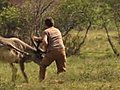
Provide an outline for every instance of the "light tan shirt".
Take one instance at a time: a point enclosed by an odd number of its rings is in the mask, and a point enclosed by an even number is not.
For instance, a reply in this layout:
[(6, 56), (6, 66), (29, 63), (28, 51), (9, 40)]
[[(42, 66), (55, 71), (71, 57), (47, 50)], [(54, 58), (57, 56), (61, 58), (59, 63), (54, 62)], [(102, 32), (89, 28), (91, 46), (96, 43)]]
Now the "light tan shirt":
[(65, 47), (63, 43), (61, 32), (59, 31), (60, 30), (54, 27), (51, 27), (43, 31), (42, 35), (45, 36), (43, 35), (47, 35), (47, 39), (48, 43), (47, 51), (55, 50), (64, 49), (65, 49)]

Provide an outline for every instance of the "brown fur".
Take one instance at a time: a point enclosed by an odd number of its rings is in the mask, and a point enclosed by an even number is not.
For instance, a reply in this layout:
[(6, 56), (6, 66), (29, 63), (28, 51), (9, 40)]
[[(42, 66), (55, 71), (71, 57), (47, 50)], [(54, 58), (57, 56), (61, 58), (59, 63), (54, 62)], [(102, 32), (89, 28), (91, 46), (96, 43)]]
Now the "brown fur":
[(25, 81), (28, 82), (28, 78), (25, 72), (24, 71), (25, 67), (24, 66), (24, 62), (26, 62), (33, 61), (39, 65), (40, 65), (40, 62), (42, 58), (42, 52), (40, 49), (39, 51), (37, 50), (36, 49), (17, 38), (11, 37), (13, 38), (5, 38), (0, 36), (0, 59), (1, 61), (9, 63), (12, 69), (12, 81), (15, 81), (16, 77), (16, 66), (15, 68), (14, 63), (18, 63), (20, 66), (20, 68), (24, 77)]

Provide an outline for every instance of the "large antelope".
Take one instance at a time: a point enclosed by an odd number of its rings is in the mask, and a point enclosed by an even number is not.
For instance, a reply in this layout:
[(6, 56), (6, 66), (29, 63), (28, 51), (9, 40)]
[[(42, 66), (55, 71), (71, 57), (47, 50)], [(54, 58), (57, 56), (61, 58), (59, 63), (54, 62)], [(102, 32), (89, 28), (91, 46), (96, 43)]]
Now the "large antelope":
[(37, 48), (39, 47), (34, 44), (35, 46), (35, 48), (27, 44), (19, 39), (14, 37), (10, 38), (7, 38), (0, 36), (0, 61), (6, 62), (9, 63), (12, 69), (12, 81), (15, 81), (16, 77), (17, 70), (15, 66), (14, 67), (14, 63), (19, 63), (21, 71), (23, 75), (26, 82), (28, 82), (28, 78), (24, 70), (25, 69), (24, 65), (24, 61), (25, 62), (33, 61), (39, 65), (40, 65), (40, 61), (42, 60), (42, 54), (45, 53), (41, 50)]

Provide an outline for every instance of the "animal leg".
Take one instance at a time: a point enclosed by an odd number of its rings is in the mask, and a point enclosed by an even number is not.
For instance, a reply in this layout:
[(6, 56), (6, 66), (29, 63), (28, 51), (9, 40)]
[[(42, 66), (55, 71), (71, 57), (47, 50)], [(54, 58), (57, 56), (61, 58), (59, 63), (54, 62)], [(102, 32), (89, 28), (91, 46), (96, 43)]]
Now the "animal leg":
[(28, 83), (28, 78), (24, 70), (25, 70), (24, 63), (24, 61), (20, 61), (20, 68), (23, 75), (26, 83)]
[(17, 68), (13, 65), (15, 64), (11, 63), (10, 64), (12, 71), (12, 81), (15, 82), (16, 78)]

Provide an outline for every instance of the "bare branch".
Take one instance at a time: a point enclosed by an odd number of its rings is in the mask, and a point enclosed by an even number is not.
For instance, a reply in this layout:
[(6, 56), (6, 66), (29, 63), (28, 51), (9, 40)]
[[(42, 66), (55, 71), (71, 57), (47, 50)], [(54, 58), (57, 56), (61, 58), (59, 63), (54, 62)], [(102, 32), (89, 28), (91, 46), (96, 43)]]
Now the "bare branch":
[[(61, 36), (65, 37), (71, 30), (72, 29), (74, 28), (74, 25), (68, 25), (71, 26), (67, 28), (67, 31)], [(70, 14), (70, 20), (72, 20), (72, 18), (74, 15), (79, 13), (82, 14), (84, 12), (81, 10), (77, 11), (72, 12), (71, 16)], [(79, 23), (76, 23), (77, 26)], [(73, 21), (72, 23), (74, 23)]]
[(41, 10), (42, 10), (40, 14), (42, 15), (54, 2), (54, 0), (52, 0), (52, 1), (48, 3), (48, 6), (47, 4), (45, 8), (44, 5)]
[(88, 33), (89, 30), (92, 25), (92, 23), (90, 21), (89, 24), (86, 30), (85, 36), (84, 37), (82, 41), (78, 46), (78, 48), (76, 48), (76, 50), (74, 52), (75, 55), (80, 49), (83, 44), (84, 44), (87, 37)]

